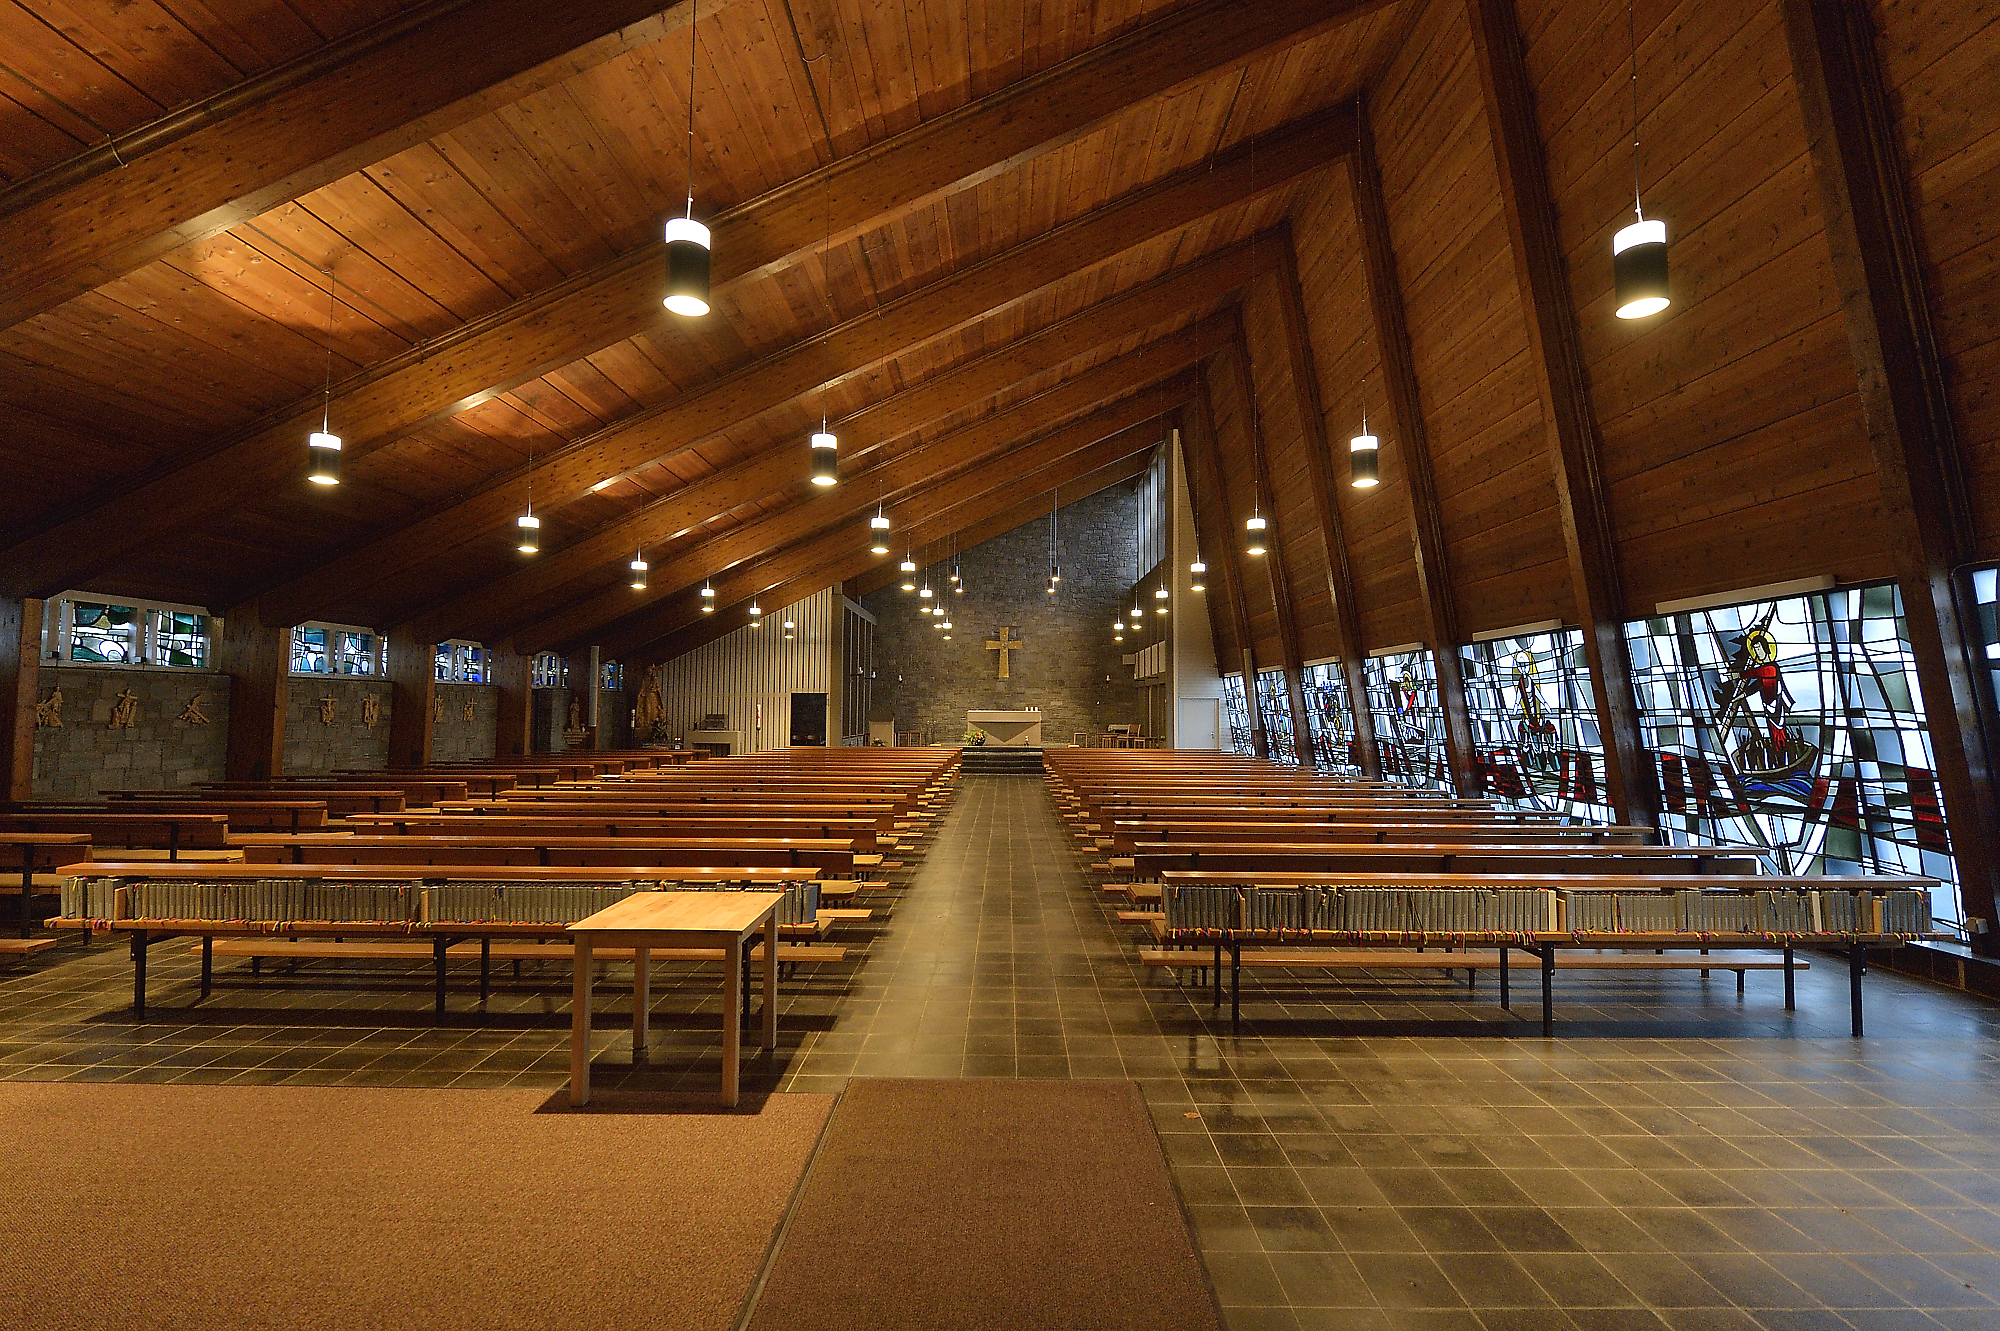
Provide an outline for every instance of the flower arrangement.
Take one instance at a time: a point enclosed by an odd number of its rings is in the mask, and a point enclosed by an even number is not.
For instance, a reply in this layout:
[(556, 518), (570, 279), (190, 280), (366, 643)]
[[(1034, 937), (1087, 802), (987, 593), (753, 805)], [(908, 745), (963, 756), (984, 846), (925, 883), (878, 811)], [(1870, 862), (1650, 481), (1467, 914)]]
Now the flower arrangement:
[(968, 727), (962, 737), (962, 744), (966, 746), (984, 746), (987, 740), (986, 734), (982, 731), (975, 728)]

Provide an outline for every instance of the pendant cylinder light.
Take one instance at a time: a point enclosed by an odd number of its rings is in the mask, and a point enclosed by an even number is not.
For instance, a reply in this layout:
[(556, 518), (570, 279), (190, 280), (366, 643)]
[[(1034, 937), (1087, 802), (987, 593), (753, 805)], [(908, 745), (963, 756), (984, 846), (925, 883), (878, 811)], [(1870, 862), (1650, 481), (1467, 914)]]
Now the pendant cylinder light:
[(1250, 538), (1247, 553), (1253, 556), (1263, 556), (1266, 550), (1262, 534), (1267, 528), (1266, 520), (1262, 518), (1261, 513), (1256, 513), (1246, 521), (1246, 529), (1250, 534)]
[(1668, 250), (1665, 224), (1657, 220), (1641, 220), (1618, 231), (1614, 238), (1614, 279), (1617, 316), (1622, 319), (1643, 318), (1666, 309), (1670, 303), (1668, 288)]
[(890, 522), (882, 508), (878, 504), (878, 512), (870, 520), (869, 525), (872, 533), (871, 552), (876, 555), (886, 555), (889, 550), (885, 534), (890, 528)]
[(523, 513), (517, 520), (517, 549), (524, 554), (533, 554), (539, 551), (539, 532), (542, 520), (530, 510)]
[(1369, 433), (1361, 433), (1350, 440), (1350, 484), (1355, 488), (1367, 489), (1376, 486), (1379, 481), (1379, 437)]
[(701, 600), (701, 613), (713, 613), (715, 608), (715, 592), (712, 586), (706, 580), (700, 594)]
[(329, 268), (326, 272), (329, 279), (329, 310), (325, 356), (326, 367), (323, 394), (323, 421), (321, 431), (311, 433), (308, 442), (309, 480), (314, 484), (331, 486), (340, 484), (342, 439), (330, 431), (330, 410), (332, 346), (336, 301), (333, 270)]
[(811, 435), (812, 483), (817, 486), (829, 487), (838, 483), (837, 456), (837, 437), (822, 426), (822, 430)]
[(629, 566), (631, 573), (630, 586), (635, 590), (646, 590), (648, 583), (648, 574), (649, 566), (642, 553), (635, 553), (635, 557)]
[(761, 628), (762, 620), (762, 610), (754, 600), (748, 609), (749, 621), (749, 626), (753, 628)]
[(700, 317), (710, 311), (711, 236), (708, 228), (690, 217), (669, 220), (664, 229), (668, 261), (668, 277), (664, 305), (671, 312), (686, 317)]

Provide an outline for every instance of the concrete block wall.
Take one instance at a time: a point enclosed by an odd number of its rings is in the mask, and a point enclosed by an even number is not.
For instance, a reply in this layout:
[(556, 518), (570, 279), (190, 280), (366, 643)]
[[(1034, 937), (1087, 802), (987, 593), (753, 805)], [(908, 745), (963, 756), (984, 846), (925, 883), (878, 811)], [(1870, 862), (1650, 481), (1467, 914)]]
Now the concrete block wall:
[[(287, 709), (283, 762), (285, 775), (306, 776), (346, 769), (383, 769), (388, 765), (389, 733), (394, 687), (385, 680), (311, 676), (291, 678), (288, 682)], [(379, 713), (372, 728), (365, 722), (364, 699), (371, 695), (377, 698)], [(321, 699), (333, 698), (332, 723), (322, 720)]]
[[(175, 788), (224, 778), (231, 683), (227, 676), (189, 671), (113, 669), (43, 665), (38, 702), (47, 699), (58, 687), (62, 693), (61, 726), (39, 726), (35, 732), (32, 798), (39, 800), (89, 800), (105, 790)], [(133, 726), (113, 729), (109, 724), (120, 693), (128, 691), (138, 700)], [(206, 723), (180, 720), (197, 694)]]
[[(1068, 745), (1076, 731), (1097, 731), (1114, 723), (1145, 724), (1146, 700), (1110, 631), (1133, 582), (1133, 553), (1139, 501), (1136, 483), (1117, 486), (1059, 510), (1061, 581), (1057, 595), (1045, 594), (1050, 524), (1046, 516), (961, 553), (967, 592), (951, 594), (946, 563), (919, 573), (945, 601), (954, 629), (949, 642), (918, 613), (919, 598), (894, 584), (866, 596), (863, 603), (877, 618), (872, 719), (893, 718), (898, 731), (929, 726), (936, 741), (955, 745), (964, 731), (967, 710), (1041, 707), (1046, 745)], [(997, 654), (984, 646), (1005, 624), (1028, 645), (1012, 654), (1009, 680), (997, 679)]]
[[(433, 762), (493, 760), (496, 752), (499, 689), (493, 685), (441, 683), (437, 685), (437, 695), (442, 704), (441, 714), (435, 723), (431, 754)], [(468, 703), (471, 710), (467, 720)]]

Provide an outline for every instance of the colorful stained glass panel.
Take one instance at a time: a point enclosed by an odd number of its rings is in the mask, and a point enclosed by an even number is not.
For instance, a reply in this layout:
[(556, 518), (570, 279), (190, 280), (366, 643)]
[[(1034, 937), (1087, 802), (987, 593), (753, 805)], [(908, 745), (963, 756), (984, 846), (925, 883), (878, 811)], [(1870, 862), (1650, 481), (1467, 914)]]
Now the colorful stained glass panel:
[(1439, 701), (1435, 660), (1430, 650), (1421, 648), (1413, 651), (1368, 657), (1366, 664), (1370, 712), (1385, 780), (1449, 792), (1454, 790), (1444, 744), (1444, 720)]
[(1558, 812), (1589, 821), (1609, 824), (1615, 820), (1603, 786), (1604, 754), (1581, 631), (1563, 629), (1468, 645), (1459, 649), (1481, 793), (1517, 806)]

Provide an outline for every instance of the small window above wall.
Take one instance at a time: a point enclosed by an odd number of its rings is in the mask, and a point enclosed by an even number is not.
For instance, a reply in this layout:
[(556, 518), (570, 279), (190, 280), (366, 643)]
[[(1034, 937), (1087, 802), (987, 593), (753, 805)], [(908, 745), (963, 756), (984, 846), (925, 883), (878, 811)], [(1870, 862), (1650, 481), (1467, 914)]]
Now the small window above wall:
[(555, 652), (541, 652), (532, 657), (532, 688), (555, 688), (568, 687), (568, 663), (566, 658)]
[(53, 662), (126, 668), (207, 669), (210, 663), (211, 621), (206, 611), (198, 607), (96, 596), (88, 593), (67, 593), (56, 599), (44, 631), (44, 656)]
[(440, 682), (469, 683), (487, 683), (487, 654), (482, 644), (466, 640), (450, 640), (436, 645), (435, 678)]
[(607, 691), (622, 691), (624, 686), (624, 675), (622, 663), (614, 661), (603, 662), (601, 671), (602, 677), (600, 687)]
[(376, 677), (382, 674), (383, 638), (371, 629), (318, 622), (311, 622), (294, 628), (290, 672), (295, 675), (333, 675), (355, 677)]

